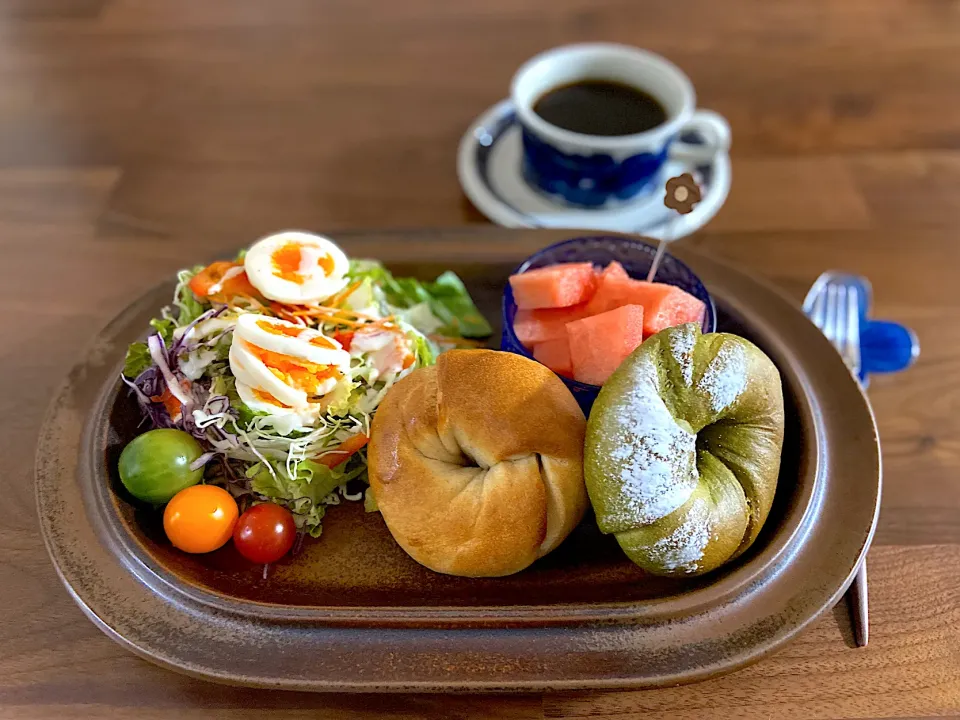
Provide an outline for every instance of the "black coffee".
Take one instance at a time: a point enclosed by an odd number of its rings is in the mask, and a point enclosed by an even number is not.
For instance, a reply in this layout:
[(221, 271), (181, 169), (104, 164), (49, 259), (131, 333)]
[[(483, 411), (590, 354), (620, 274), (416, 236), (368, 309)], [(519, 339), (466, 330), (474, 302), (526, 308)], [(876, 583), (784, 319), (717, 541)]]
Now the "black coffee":
[(603, 136), (621, 136), (643, 132), (658, 126), (667, 120), (666, 111), (657, 99), (637, 88), (616, 82), (599, 80), (585, 80), (552, 89), (538, 99), (533, 106), (534, 112), (547, 122), (558, 127), (583, 134)]

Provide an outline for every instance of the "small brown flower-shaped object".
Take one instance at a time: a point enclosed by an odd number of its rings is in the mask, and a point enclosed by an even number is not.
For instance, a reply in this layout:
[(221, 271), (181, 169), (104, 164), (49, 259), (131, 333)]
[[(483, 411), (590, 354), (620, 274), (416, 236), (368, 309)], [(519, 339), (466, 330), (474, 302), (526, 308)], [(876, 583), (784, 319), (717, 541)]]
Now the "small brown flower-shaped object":
[(694, 205), (701, 200), (701, 191), (690, 173), (685, 173), (679, 176), (669, 179), (666, 184), (666, 195), (664, 201), (665, 206), (676, 211), (681, 214), (687, 214), (693, 211)]

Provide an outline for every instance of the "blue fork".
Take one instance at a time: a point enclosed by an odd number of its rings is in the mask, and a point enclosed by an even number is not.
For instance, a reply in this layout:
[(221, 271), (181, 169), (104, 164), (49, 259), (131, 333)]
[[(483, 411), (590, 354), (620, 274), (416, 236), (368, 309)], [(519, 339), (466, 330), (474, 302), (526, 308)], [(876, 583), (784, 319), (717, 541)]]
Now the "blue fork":
[[(847, 366), (865, 389), (868, 384), (869, 372), (897, 372), (910, 366), (919, 354), (919, 345), (916, 335), (906, 327), (893, 322), (871, 320), (868, 315), (872, 302), (872, 288), (865, 277), (829, 270), (820, 276), (811, 288), (804, 301), (803, 310), (837, 349)], [(859, 647), (867, 646), (869, 637), (868, 592), (866, 562), (864, 558), (849, 591), (855, 640)]]

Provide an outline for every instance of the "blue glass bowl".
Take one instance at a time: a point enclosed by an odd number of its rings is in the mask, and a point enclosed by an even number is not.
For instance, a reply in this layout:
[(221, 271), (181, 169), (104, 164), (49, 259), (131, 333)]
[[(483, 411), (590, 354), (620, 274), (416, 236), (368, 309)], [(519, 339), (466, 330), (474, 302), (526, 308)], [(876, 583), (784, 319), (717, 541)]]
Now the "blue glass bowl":
[[(590, 236), (569, 239), (547, 247), (530, 256), (514, 272), (519, 273), (549, 265), (572, 262), (589, 262), (604, 267), (612, 261), (619, 261), (631, 277), (645, 280), (656, 253), (656, 245), (629, 238), (613, 236)], [(706, 307), (702, 328), (704, 333), (714, 332), (716, 325), (716, 310), (712, 299), (701, 281), (687, 265), (669, 254), (664, 254), (655, 281), (677, 286), (703, 302)], [(513, 329), (514, 319), (517, 311), (511, 286), (508, 282), (504, 291), (502, 305), (503, 327), (500, 349), (533, 359), (532, 353), (518, 339)], [(599, 391), (599, 386), (583, 383), (560, 376), (587, 415)]]

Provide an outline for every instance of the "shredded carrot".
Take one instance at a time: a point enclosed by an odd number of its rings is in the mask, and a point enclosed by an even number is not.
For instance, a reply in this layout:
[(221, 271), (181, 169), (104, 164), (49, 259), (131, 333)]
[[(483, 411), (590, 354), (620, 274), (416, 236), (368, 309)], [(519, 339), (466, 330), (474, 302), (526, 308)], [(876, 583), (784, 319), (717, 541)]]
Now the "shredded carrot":
[(356, 280), (345, 288), (331, 297), (327, 301), (328, 305), (332, 307), (336, 306), (348, 297), (362, 284), (363, 280)]
[[(231, 310), (242, 309), (247, 310), (251, 309), (256, 310), (262, 310), (267, 308), (255, 298), (238, 292), (226, 303), (227, 307)], [(250, 304), (248, 305), (239, 304), (234, 301), (237, 299), (241, 299), (246, 301)]]
[(347, 327), (388, 326), (396, 321), (392, 316), (385, 318), (374, 318), (370, 316), (357, 313), (345, 313), (332, 308), (320, 307), (315, 307), (307, 310), (294, 311), (294, 315), (302, 320), (308, 318)]
[(288, 307), (274, 301), (270, 303), (269, 308), (270, 311), (280, 318), (300, 325), (305, 325), (305, 321), (292, 313), (292, 311), (288, 309)]
[(336, 448), (327, 451), (316, 457), (316, 461), (329, 467), (333, 468), (343, 463), (367, 444), (369, 439), (366, 435), (359, 433), (345, 440)]
[(364, 321), (359, 322), (342, 318), (338, 318), (330, 316), (309, 316), (315, 319), (321, 319), (336, 325), (342, 325), (348, 327), (360, 328), (370, 325), (370, 322)]
[(312, 321), (319, 325), (330, 324), (347, 328), (368, 328), (378, 327), (389, 330), (398, 330), (395, 317), (376, 318), (367, 314), (349, 310), (322, 305), (299, 306), (273, 302), (270, 306), (271, 311), (279, 317), (301, 324)]
[(304, 308), (300, 308), (291, 310), (294, 314), (302, 316), (327, 316), (334, 315), (373, 320), (378, 319), (367, 314), (340, 308), (316, 305)]

